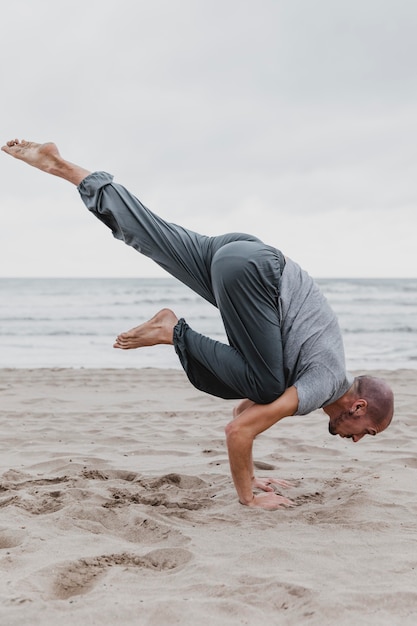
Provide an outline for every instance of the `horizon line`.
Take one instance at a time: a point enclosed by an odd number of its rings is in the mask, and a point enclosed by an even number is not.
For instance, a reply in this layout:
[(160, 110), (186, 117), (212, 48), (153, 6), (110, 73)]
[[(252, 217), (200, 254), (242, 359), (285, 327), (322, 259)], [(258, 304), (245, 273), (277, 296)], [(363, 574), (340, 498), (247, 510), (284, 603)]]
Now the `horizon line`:
[[(164, 280), (169, 279), (181, 283), (174, 277), (169, 275), (163, 276), (137, 276), (131, 275), (119, 276), (97, 275), (99, 276), (59, 275), (25, 275), (11, 276), (13, 275), (4, 276), (0, 275), (0, 280), (15, 280), (19, 279), (26, 280), (30, 279), (33, 280), (54, 280), (58, 279), (71, 280), (93, 280), (97, 279), (106, 280), (135, 280), (139, 279), (154, 280)], [(314, 280), (324, 280), (417, 280), (417, 276), (374, 276), (370, 275), (364, 276), (345, 275), (335, 276), (314, 275), (310, 274)]]

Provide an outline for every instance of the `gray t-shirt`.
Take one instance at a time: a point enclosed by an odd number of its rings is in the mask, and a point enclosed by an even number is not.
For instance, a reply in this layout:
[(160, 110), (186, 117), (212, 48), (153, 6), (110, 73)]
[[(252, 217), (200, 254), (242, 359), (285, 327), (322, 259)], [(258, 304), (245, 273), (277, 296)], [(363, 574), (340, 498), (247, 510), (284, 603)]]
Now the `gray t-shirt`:
[(345, 368), (345, 360), (343, 342), (337, 318), (326, 299), (312, 278), (293, 261), (287, 258), (281, 281), (280, 297), (281, 313), (281, 329), (283, 345), (283, 354), (287, 387), (294, 385), (297, 389), (299, 403), (296, 415), (305, 415), (338, 399), (349, 389), (353, 382), (353, 378), (347, 375)]

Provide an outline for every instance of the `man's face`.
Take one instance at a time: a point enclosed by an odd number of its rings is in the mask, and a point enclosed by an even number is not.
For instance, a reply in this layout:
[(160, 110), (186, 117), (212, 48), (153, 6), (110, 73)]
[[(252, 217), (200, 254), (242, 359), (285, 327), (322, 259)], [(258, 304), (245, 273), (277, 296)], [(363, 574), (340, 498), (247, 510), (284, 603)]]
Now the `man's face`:
[(376, 434), (384, 429), (375, 425), (369, 417), (365, 415), (358, 417), (348, 411), (342, 411), (338, 416), (329, 419), (329, 432), (333, 435), (338, 435), (343, 438), (349, 438), (356, 443), (366, 435), (376, 436)]

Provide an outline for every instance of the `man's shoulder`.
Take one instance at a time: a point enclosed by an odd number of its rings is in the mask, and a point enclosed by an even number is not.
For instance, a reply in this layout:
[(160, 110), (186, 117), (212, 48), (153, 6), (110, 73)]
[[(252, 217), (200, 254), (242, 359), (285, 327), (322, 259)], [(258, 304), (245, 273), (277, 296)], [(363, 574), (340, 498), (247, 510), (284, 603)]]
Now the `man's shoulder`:
[(323, 363), (313, 363), (304, 370), (297, 378), (294, 384), (297, 389), (299, 400), (298, 414), (304, 415), (323, 407), (341, 397), (350, 387), (352, 383), (351, 378), (344, 369), (337, 369), (330, 367)]

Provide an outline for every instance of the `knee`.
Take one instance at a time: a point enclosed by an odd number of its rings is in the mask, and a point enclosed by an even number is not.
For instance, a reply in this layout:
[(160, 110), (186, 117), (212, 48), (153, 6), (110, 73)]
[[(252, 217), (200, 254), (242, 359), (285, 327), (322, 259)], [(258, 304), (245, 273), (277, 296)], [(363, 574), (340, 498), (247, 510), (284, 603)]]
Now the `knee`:
[(253, 255), (255, 249), (259, 248), (260, 242), (242, 241), (233, 241), (222, 246), (213, 256), (211, 267), (212, 278), (221, 278), (221, 282), (225, 283), (237, 279), (245, 273)]

